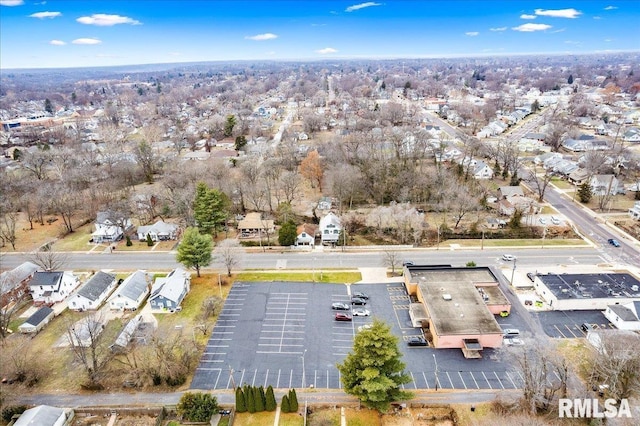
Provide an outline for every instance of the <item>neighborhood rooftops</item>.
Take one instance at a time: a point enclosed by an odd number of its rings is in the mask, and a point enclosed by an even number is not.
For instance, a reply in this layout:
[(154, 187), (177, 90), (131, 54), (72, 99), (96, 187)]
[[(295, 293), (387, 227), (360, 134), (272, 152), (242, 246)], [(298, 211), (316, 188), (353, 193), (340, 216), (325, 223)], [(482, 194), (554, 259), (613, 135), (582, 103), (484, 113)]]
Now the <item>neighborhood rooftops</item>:
[(99, 271), (88, 280), (77, 292), (80, 295), (93, 302), (97, 300), (104, 292), (114, 281), (116, 276), (113, 274), (106, 273), (102, 271)]
[(41, 272), (39, 271), (34, 273), (33, 277), (28, 284), (31, 286), (54, 286), (59, 283), (64, 273), (60, 271), (53, 271)]
[(54, 312), (52, 308), (44, 306), (39, 309), (26, 320), (24, 324), (27, 324), (35, 327), (37, 326), (50, 315)]
[(626, 273), (604, 273), (602, 274), (538, 274), (537, 276), (548, 289), (559, 299), (585, 299), (630, 298), (640, 298), (640, 282), (630, 274)]

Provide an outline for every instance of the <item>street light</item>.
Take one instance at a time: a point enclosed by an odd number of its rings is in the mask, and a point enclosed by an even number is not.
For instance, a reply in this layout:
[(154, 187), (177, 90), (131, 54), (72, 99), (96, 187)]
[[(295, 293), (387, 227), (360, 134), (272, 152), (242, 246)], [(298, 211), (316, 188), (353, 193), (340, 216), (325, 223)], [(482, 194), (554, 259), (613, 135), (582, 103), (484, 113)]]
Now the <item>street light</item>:
[(513, 262), (513, 266), (511, 280), (511, 285), (514, 286), (514, 276), (517, 262), (517, 258), (514, 257)]
[(435, 365), (435, 391), (438, 391), (438, 370), (437, 361), (435, 353), (432, 353)]
[(302, 387), (304, 390), (305, 386), (305, 355), (307, 350), (305, 349), (301, 357), (302, 361)]

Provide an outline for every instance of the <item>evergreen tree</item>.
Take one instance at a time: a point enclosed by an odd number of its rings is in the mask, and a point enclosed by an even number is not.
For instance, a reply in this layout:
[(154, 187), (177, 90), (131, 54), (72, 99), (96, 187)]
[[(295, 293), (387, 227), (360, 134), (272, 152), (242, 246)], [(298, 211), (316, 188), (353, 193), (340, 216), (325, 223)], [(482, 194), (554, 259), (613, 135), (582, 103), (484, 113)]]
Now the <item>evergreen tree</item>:
[(246, 137), (243, 135), (239, 135), (241, 136), (236, 137), (235, 142), (235, 150), (237, 151), (242, 151), (247, 144), (247, 142)]
[(264, 406), (263, 411), (266, 409), (266, 397), (265, 390), (263, 386), (261, 386), (257, 389), (259, 389), (260, 397), (262, 402), (263, 408)]
[(133, 244), (129, 235), (127, 235), (126, 238), (126, 245), (127, 247), (131, 247)]
[(511, 177), (510, 186), (518, 186), (520, 182), (520, 179), (517, 174), (517, 170)]
[(286, 394), (282, 397), (281, 406), (281, 412), (283, 413), (287, 413), (291, 412), (290, 409), (289, 399), (287, 395)]
[(359, 333), (355, 336), (353, 349), (337, 367), (341, 374), (341, 381), (346, 393), (356, 396), (366, 406), (386, 413), (392, 402), (411, 398), (411, 393), (402, 390), (401, 385), (411, 382), (411, 377), (404, 372), (406, 366), (401, 360), (402, 354), (398, 348), (398, 338), (391, 333), (390, 326), (375, 318), (371, 329), (364, 333)]
[(244, 393), (241, 387), (237, 387), (236, 390), (236, 412), (241, 413), (246, 412), (247, 410), (246, 402)]
[(265, 407), (266, 411), (275, 411), (277, 407), (277, 403), (275, 397), (273, 389), (271, 385), (270, 384), (266, 390), (265, 401)]
[(187, 392), (182, 395), (176, 409), (178, 415), (191, 422), (208, 422), (212, 416), (219, 408), (216, 397), (208, 393), (196, 392), (195, 393)]
[(211, 263), (212, 257), (212, 247), (213, 243), (211, 235), (201, 235), (197, 228), (190, 227), (184, 231), (183, 238), (177, 250), (176, 260), (184, 265), (188, 268), (193, 268), (197, 271), (197, 276), (200, 277), (200, 268), (207, 266)]
[(147, 234), (146, 240), (147, 246), (151, 247), (152, 245), (153, 247), (154, 243), (150, 235), (151, 234)]
[(48, 98), (46, 98), (44, 104), (44, 108), (46, 112), (53, 115), (53, 105), (50, 99)]
[(247, 411), (250, 413), (255, 413), (256, 411), (256, 403), (255, 399), (254, 388), (252, 387), (247, 386), (245, 389), (245, 398), (247, 407)]
[(279, 231), (278, 236), (278, 241), (281, 246), (290, 246), (294, 244), (297, 236), (297, 231), (296, 226), (294, 222), (290, 220), (283, 224)]
[(574, 79), (572, 75), (571, 73), (568, 78), (567, 82), (570, 86), (572, 83), (573, 85)]
[(518, 209), (517, 208), (508, 223), (508, 227), (511, 229), (519, 229), (521, 226), (521, 222), (523, 215), (523, 214), (522, 210)]
[(71, 93), (71, 100), (74, 105), (77, 101), (77, 95), (75, 91)]
[(224, 193), (216, 189), (211, 189), (203, 182), (199, 182), (196, 187), (196, 193), (194, 201), (194, 217), (201, 232), (206, 233), (217, 232), (224, 224), (226, 220), (227, 214), (228, 199)]
[(289, 400), (290, 412), (297, 412), (299, 407), (299, 406), (295, 389), (290, 389), (289, 394), (288, 393)]
[(260, 412), (265, 411), (264, 401), (263, 400), (260, 389), (259, 387), (253, 387), (253, 394), (255, 409), (256, 412)]
[(236, 124), (236, 119), (234, 115), (227, 115), (224, 130), (224, 137), (228, 137), (232, 136), (233, 130)]
[(531, 105), (531, 112), (536, 112), (540, 110), (540, 105), (537, 99), (536, 100), (535, 99)]
[(589, 182), (585, 182), (579, 186), (578, 195), (580, 202), (585, 203), (589, 203), (593, 196), (593, 194)]

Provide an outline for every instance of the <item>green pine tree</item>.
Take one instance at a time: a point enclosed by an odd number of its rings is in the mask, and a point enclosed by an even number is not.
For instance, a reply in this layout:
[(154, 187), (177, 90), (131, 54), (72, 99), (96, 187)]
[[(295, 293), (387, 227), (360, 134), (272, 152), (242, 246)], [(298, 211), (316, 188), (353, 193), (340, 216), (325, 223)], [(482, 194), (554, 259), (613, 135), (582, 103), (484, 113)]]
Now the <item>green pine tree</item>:
[(275, 411), (277, 407), (277, 404), (274, 393), (273, 388), (270, 384), (266, 390), (265, 400), (265, 407), (266, 411)]
[(184, 265), (188, 268), (193, 268), (197, 271), (197, 276), (200, 277), (200, 268), (207, 266), (211, 263), (212, 257), (212, 249), (213, 243), (211, 235), (201, 235), (197, 228), (187, 228), (184, 232), (182, 240), (177, 250), (176, 260)]
[(199, 182), (196, 187), (196, 193), (193, 205), (194, 207), (194, 217), (201, 232), (207, 234), (214, 232), (222, 228), (225, 223), (227, 217), (228, 197), (223, 193), (216, 189), (211, 189), (203, 182)]
[(127, 235), (126, 238), (126, 245), (127, 247), (131, 247), (133, 244), (129, 235)]
[(292, 221), (287, 221), (280, 229), (278, 235), (278, 241), (281, 246), (290, 246), (294, 244), (297, 236), (297, 231), (295, 223)]
[(245, 391), (245, 396), (247, 408), (248, 413), (255, 413), (256, 411), (256, 404), (254, 392), (253, 387), (247, 387)]
[(253, 387), (253, 395), (254, 399), (255, 409), (256, 412), (260, 412), (265, 411), (265, 408), (263, 399), (259, 387)]
[(259, 386), (259, 391), (263, 407), (265, 407), (262, 411), (266, 410), (266, 397), (265, 390), (263, 386)]
[(147, 246), (151, 247), (155, 244), (154, 243), (150, 235), (151, 234), (147, 234), (146, 240)]
[(244, 392), (243, 392), (241, 387), (237, 387), (239, 388), (236, 388), (236, 412), (241, 413), (246, 412), (247, 410)]
[(283, 413), (287, 413), (291, 412), (290, 409), (289, 399), (287, 395), (286, 394), (282, 397), (281, 406), (281, 412)]
[(590, 202), (593, 196), (593, 194), (589, 182), (585, 182), (579, 186), (578, 195), (580, 202), (585, 203), (585, 204)]
[(295, 389), (290, 389), (289, 394), (288, 393), (289, 400), (290, 412), (297, 412), (299, 407), (299, 406)]

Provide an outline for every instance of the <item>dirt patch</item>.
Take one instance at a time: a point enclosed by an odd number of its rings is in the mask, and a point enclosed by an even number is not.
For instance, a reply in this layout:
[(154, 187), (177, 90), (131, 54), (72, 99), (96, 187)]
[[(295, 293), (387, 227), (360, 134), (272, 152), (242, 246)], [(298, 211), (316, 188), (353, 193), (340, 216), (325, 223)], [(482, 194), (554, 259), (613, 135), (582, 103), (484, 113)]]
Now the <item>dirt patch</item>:
[[(156, 417), (137, 415), (123, 415), (125, 416), (118, 415), (116, 419), (115, 426), (155, 426), (156, 422)], [(92, 415), (80, 417), (79, 416), (75, 418), (72, 424), (74, 426), (107, 426), (111, 415), (105, 414), (103, 415)]]
[(412, 408), (410, 409), (413, 420), (412, 425), (417, 426), (451, 426), (455, 425), (455, 413), (453, 409), (448, 407), (425, 407), (423, 408)]

